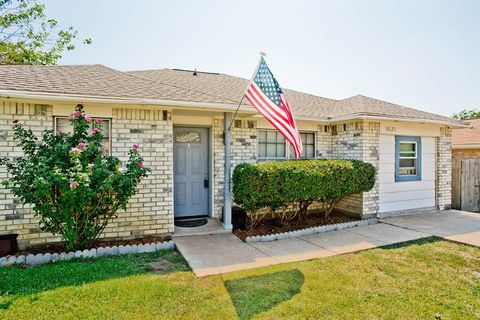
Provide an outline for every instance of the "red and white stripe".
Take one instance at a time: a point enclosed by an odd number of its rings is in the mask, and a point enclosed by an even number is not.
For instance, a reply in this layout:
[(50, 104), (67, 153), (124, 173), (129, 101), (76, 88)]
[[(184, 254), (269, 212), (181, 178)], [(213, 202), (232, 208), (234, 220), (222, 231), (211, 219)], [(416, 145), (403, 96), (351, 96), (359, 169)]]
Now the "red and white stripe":
[(302, 145), (299, 133), (294, 120), (292, 111), (286, 99), (282, 93), (280, 96), (281, 102), (281, 106), (279, 107), (268, 98), (256, 84), (252, 81), (249, 85), (245, 94), (245, 96), (250, 103), (255, 107), (258, 112), (264, 116), (266, 120), (270, 122), (285, 138), (292, 146), (295, 154), (295, 158), (299, 158), (302, 150)]

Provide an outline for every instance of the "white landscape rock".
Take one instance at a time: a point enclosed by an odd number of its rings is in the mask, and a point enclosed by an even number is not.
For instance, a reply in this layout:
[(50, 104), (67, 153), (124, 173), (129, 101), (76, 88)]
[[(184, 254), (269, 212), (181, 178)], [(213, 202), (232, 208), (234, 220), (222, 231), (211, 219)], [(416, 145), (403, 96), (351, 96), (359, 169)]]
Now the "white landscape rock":
[(26, 258), (24, 255), (19, 255), (21, 256), (18, 256), (15, 263), (20, 265), (25, 264)]
[(28, 256), (27, 254), (26, 260), (26, 264), (29, 265), (33, 265), (34, 263), (35, 256), (33, 254), (29, 254)]
[[(147, 244), (143, 245), (143, 252), (147, 253), (151, 253), (156, 251), (156, 247), (155, 244), (151, 243), (149, 244)], [(139, 249), (139, 254), (140, 252), (140, 247)]]
[[(175, 249), (175, 244), (173, 240), (163, 242), (135, 245), (104, 247), (88, 249), (81, 251), (79, 250), (74, 252), (48, 253), (42, 254), (40, 253), (35, 255), (31, 254), (27, 255), (1, 257), (0, 260), (0, 266), (7, 266), (15, 264), (22, 265), (39, 265), (53, 262), (70, 260), (74, 258), (92, 258), (104, 256), (110, 256), (122, 254), (131, 254), (153, 252), (160, 250)], [(274, 234), (269, 236), (275, 238)]]
[(44, 261), (43, 254), (39, 254), (41, 253), (34, 255), (33, 265), (41, 265), (43, 262)]
[(16, 261), (16, 256), (10, 256), (7, 258), (6, 265), (9, 266), (14, 265)]
[(47, 253), (43, 255), (43, 258), (41, 264), (46, 264), (51, 262), (51, 255), (52, 257), (51, 253)]
[(54, 262), (60, 261), (59, 260), (59, 254), (57, 253), (53, 253), (51, 257), (51, 261)]

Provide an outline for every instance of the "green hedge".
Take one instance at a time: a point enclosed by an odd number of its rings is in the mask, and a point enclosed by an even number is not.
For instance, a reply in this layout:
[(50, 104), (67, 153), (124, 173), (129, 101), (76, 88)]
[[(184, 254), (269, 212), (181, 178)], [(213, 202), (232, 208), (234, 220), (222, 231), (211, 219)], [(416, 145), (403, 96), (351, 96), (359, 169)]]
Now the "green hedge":
[(279, 209), (294, 205), (299, 205), (299, 212), (306, 212), (308, 205), (315, 201), (320, 201), (326, 203), (328, 214), (335, 203), (345, 197), (372, 189), (375, 183), (376, 169), (371, 164), (356, 160), (294, 160), (290, 161), (264, 162), (252, 164), (246, 163), (237, 165), (233, 173), (233, 189), (234, 201), (249, 213), (253, 213), (263, 208), (269, 208), (272, 213)]

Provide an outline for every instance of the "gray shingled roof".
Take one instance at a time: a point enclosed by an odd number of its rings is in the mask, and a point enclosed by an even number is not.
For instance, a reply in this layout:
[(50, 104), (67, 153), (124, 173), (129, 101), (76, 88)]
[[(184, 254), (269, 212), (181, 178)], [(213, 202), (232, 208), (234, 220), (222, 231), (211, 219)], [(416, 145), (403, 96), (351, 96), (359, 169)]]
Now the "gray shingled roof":
[[(294, 112), (297, 117), (311, 117), (320, 119), (340, 117), (368, 116), (389, 117), (401, 119), (417, 119), (439, 121), (455, 124), (462, 124), (460, 121), (447, 117), (430, 113), (407, 107), (360, 95), (340, 100), (329, 99), (293, 90), (285, 89), (285, 94)], [(163, 69), (159, 70), (131, 71), (129, 73), (157, 83), (168, 83), (196, 90), (200, 90), (207, 91), (220, 97), (224, 97), (226, 101), (239, 102), (249, 80), (224, 74), (196, 72), (196, 77), (191, 70)], [(248, 105), (248, 103), (245, 99), (243, 104)]]
[(35, 66), (31, 65), (0, 65), (0, 90), (7, 90), (48, 93), (114, 98), (160, 99), (182, 101), (187, 97), (188, 101), (201, 102), (222, 103), (223, 101), (210, 95), (169, 84), (156, 83), (127, 73), (119, 71), (98, 64), (96, 65)]
[[(0, 65), (0, 90), (40, 93), (62, 94), (76, 96), (115, 98), (142, 99), (194, 102), (209, 104), (221, 104), (233, 106), (239, 102), (248, 82), (247, 79), (222, 74), (198, 72), (194, 76), (192, 71), (169, 69), (122, 72), (100, 65), (33, 66), (22, 66)], [(285, 93), (295, 114), (298, 118), (327, 119), (339, 117), (348, 118), (363, 116), (370, 116), (389, 117), (398, 119), (425, 120), (444, 122), (455, 124), (462, 124), (458, 120), (398, 105), (359, 95), (341, 100), (334, 100), (292, 90), (286, 89)], [(248, 106), (248, 101), (244, 100), (244, 104)]]

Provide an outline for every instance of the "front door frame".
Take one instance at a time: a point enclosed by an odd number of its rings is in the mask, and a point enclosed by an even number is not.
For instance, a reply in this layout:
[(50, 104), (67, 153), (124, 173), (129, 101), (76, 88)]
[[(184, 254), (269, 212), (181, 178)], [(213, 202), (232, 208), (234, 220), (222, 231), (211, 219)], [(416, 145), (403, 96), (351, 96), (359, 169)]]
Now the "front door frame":
[[(209, 187), (208, 194), (208, 212), (207, 217), (214, 218), (214, 175), (213, 171), (214, 165), (213, 142), (214, 144), (213, 133), (213, 126), (209, 125), (200, 125), (178, 124), (174, 124), (172, 130), (172, 165), (174, 162), (174, 151), (175, 135), (174, 137), (175, 128), (206, 128), (208, 131), (207, 135), (208, 137), (207, 160), (208, 166)], [(172, 166), (172, 183), (173, 197), (172, 201), (173, 209), (172, 211), (173, 215), (174, 220), (175, 218), (175, 187), (174, 178), (175, 172)]]

